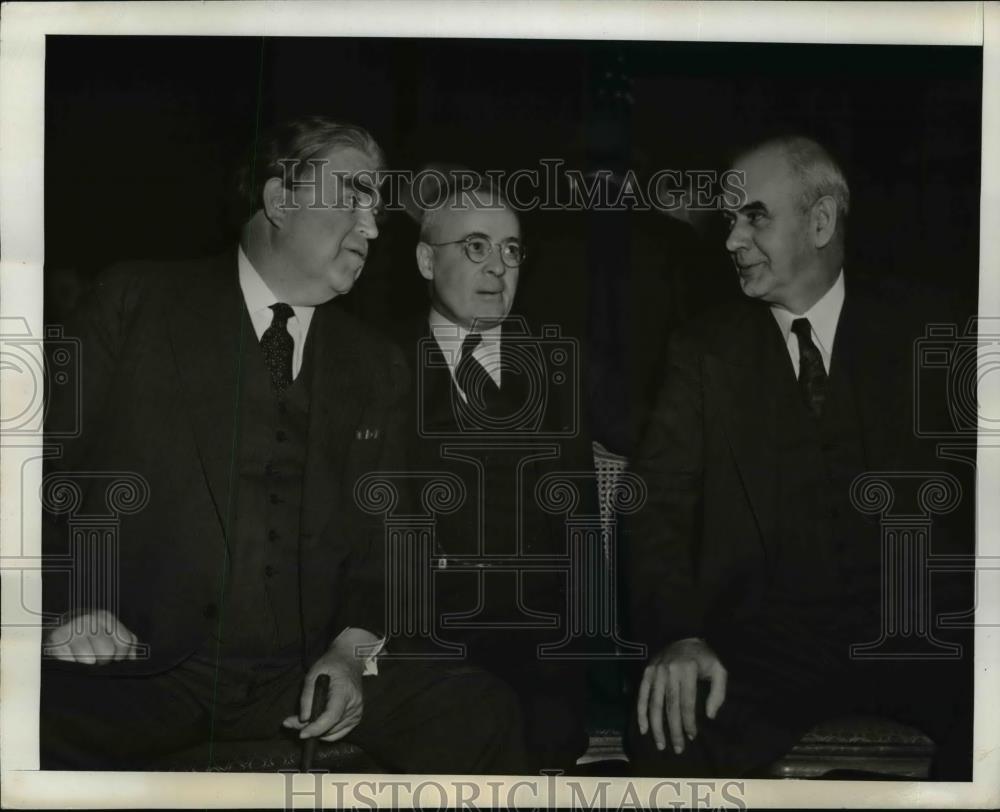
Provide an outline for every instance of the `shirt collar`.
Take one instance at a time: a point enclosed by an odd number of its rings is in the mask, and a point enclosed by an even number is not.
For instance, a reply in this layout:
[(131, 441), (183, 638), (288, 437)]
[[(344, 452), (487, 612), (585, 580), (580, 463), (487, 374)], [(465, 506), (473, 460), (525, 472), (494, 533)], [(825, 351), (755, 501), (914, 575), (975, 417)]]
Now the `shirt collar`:
[[(466, 328), (453, 322), (432, 307), (429, 314), (428, 321), (430, 329), (443, 353), (450, 368), (454, 369), (460, 357), (462, 344), (470, 331)], [(502, 333), (502, 322), (493, 327), (479, 331), (484, 339), (477, 349), (494, 344), (499, 345)]]
[[(239, 282), (248, 311), (251, 315), (267, 310), (279, 300), (266, 284), (248, 258), (240, 244), (238, 248), (238, 260)], [(292, 308), (304, 331), (308, 329), (315, 307), (293, 305)]]
[(845, 296), (845, 286), (843, 270), (841, 269), (836, 280), (829, 290), (805, 313), (798, 315), (780, 307), (772, 306), (771, 311), (782, 332), (783, 338), (787, 344), (793, 321), (800, 318), (807, 318), (816, 337), (821, 351), (825, 352), (828, 356), (832, 354), (837, 325)]

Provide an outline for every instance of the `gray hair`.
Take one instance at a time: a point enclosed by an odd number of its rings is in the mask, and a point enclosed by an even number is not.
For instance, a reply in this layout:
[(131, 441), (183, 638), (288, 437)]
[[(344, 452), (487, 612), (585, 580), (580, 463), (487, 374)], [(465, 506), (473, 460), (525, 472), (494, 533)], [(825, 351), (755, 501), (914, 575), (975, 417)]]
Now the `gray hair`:
[(426, 181), (419, 193), (420, 225), (420, 241), (430, 242), (435, 227), (445, 211), (462, 210), (468, 208), (497, 206), (510, 209), (508, 202), (498, 188), (486, 177), (467, 169), (456, 167), (442, 170), (436, 167), (427, 167), (417, 175)]
[(792, 171), (800, 181), (803, 189), (800, 204), (804, 211), (822, 197), (829, 196), (835, 201), (839, 221), (845, 219), (850, 209), (850, 193), (847, 181), (841, 168), (826, 149), (817, 142), (807, 137), (796, 135), (787, 135), (767, 140), (751, 151), (770, 149), (780, 150), (784, 155)]

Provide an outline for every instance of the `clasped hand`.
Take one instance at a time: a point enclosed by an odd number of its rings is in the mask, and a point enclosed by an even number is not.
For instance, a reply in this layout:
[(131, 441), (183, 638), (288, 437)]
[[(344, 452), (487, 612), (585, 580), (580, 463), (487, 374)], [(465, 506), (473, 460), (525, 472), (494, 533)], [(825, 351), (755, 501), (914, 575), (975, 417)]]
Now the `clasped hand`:
[(706, 716), (713, 720), (725, 700), (727, 673), (714, 651), (702, 639), (688, 638), (671, 644), (652, 658), (644, 671), (638, 694), (637, 705), (639, 731), (644, 736), (651, 730), (658, 750), (665, 750), (666, 742), (663, 720), (665, 713), (673, 751), (681, 755), (685, 746), (685, 734), (692, 742), (697, 735), (696, 706), (698, 681), (704, 680), (710, 681), (710, 689), (706, 702)]
[(90, 665), (136, 659), (139, 643), (137, 636), (126, 627), (113, 613), (103, 609), (84, 612), (68, 619), (45, 635), (42, 654), (59, 660)]
[[(363, 711), (363, 694), (362, 683), (363, 663), (352, 655), (332, 647), (315, 662), (306, 675), (300, 699), (299, 716), (288, 716), (283, 723), (284, 727), (299, 730), (299, 739), (318, 737), (323, 741), (333, 742), (342, 738), (352, 731), (361, 720)], [(327, 674), (330, 678), (329, 693), (324, 711), (314, 722), (309, 722), (316, 679), (322, 674)]]

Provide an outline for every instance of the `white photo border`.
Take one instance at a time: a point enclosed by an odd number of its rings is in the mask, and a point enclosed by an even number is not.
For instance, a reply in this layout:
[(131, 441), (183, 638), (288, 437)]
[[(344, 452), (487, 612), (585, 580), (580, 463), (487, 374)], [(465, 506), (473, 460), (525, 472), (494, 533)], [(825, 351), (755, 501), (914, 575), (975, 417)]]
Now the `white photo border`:
[[(512, 1), (344, 0), (340, 2), (229, 2), (13, 3), (4, 5), (0, 36), (0, 318), (23, 320), (31, 336), (42, 336), (45, 43), (46, 34), (258, 36), (484, 37), (855, 44), (931, 44), (983, 46), (982, 174), (979, 315), (1000, 314), (1000, 5), (993, 3), (709, 3)], [(252, 808), (284, 806), (287, 788), (284, 775), (46, 772), (38, 771), (39, 628), (15, 625), (27, 616), (21, 604), (40, 605), (41, 576), (29, 566), (40, 558), (40, 441), (35, 446), (2, 444), (0, 455), (0, 540), (3, 634), (0, 661), (0, 780), (3, 807), (15, 808)], [(975, 781), (969, 784), (907, 782), (741, 781), (741, 797), (749, 807), (997, 807), (1000, 803), (1000, 629), (976, 628)], [(1000, 458), (980, 450), (977, 495), (978, 553), (1000, 555)], [(630, 785), (642, 800), (648, 797), (657, 780), (573, 778), (589, 797), (607, 780), (607, 804), (619, 807)], [(565, 779), (536, 778), (538, 793), (523, 785), (515, 797), (538, 807), (559, 808), (573, 800)], [(15, 414), (27, 395), (5, 371), (0, 370), (3, 415)], [(327, 776), (321, 780), (370, 782), (373, 802), (381, 806), (391, 803), (390, 786), (367, 776)], [(478, 783), (491, 798), (486, 779), (439, 776), (450, 806), (458, 803), (461, 783)], [(980, 390), (982, 409), (988, 413), (1000, 413), (999, 392)], [(316, 797), (305, 791), (294, 799), (296, 806), (313, 808)], [(980, 596), (995, 614), (1000, 594)], [(504, 785), (507, 791), (520, 779), (509, 777)], [(711, 805), (726, 803), (716, 792)]]

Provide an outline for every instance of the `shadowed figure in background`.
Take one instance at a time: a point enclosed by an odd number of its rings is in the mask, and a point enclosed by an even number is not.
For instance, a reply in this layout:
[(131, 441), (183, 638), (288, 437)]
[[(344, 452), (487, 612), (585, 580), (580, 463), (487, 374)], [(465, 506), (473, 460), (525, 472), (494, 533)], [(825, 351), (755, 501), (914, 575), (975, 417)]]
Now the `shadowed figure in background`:
[[(945, 467), (913, 433), (913, 343), (932, 321), (948, 321), (946, 312), (914, 290), (856, 276), (842, 266), (850, 195), (842, 171), (823, 147), (806, 138), (788, 137), (767, 141), (741, 155), (733, 167), (743, 173), (745, 198), (729, 202), (727, 243), (745, 297), (696, 318), (672, 340), (662, 390), (637, 454), (634, 471), (646, 481), (650, 499), (631, 524), (629, 577), (635, 636), (653, 652), (638, 687), (631, 739), (634, 772), (639, 775), (734, 776), (750, 774), (784, 755), (815, 722), (853, 712), (877, 712), (921, 728), (939, 745), (933, 775), (952, 780), (971, 779), (971, 643), (958, 660), (852, 660), (849, 646), (879, 640), (881, 627), (882, 551), (879, 522), (857, 511), (850, 498), (852, 482), (866, 471), (938, 471)], [(935, 522), (934, 552), (971, 551), (971, 532), (952, 534)], [(943, 591), (935, 581), (934, 610), (970, 608), (964, 583)]]
[[(119, 578), (90, 595), (74, 593), (58, 565), (69, 544), (66, 524), (47, 516), (45, 605), (62, 623), (45, 634), (41, 698), (41, 765), (47, 769), (142, 769), (194, 744), (315, 737), (355, 742), (390, 770), (441, 773), (515, 773), (523, 770), (519, 708), (507, 686), (480, 670), (376, 660), (384, 629), (384, 529), (382, 521), (363, 513), (353, 497), (356, 482), (369, 472), (402, 470), (409, 377), (398, 349), (330, 302), (353, 287), (377, 235), (375, 172), (383, 165), (382, 151), (365, 129), (320, 118), (305, 118), (279, 126), (260, 140), (241, 183), (251, 212), (239, 239), (225, 254), (202, 261), (121, 264), (105, 274), (66, 332), (82, 341), (83, 431), (51, 465), (51, 474), (80, 478), (83, 515), (107, 512), (96, 475), (126, 471), (144, 478), (149, 504), (120, 520), (117, 559), (108, 562), (88, 554), (76, 560), (73, 584), (88, 584), (116, 569)], [(332, 681), (325, 713), (308, 724), (315, 680), (324, 674)], [(72, 404), (52, 400), (49, 417), (59, 420)]]

